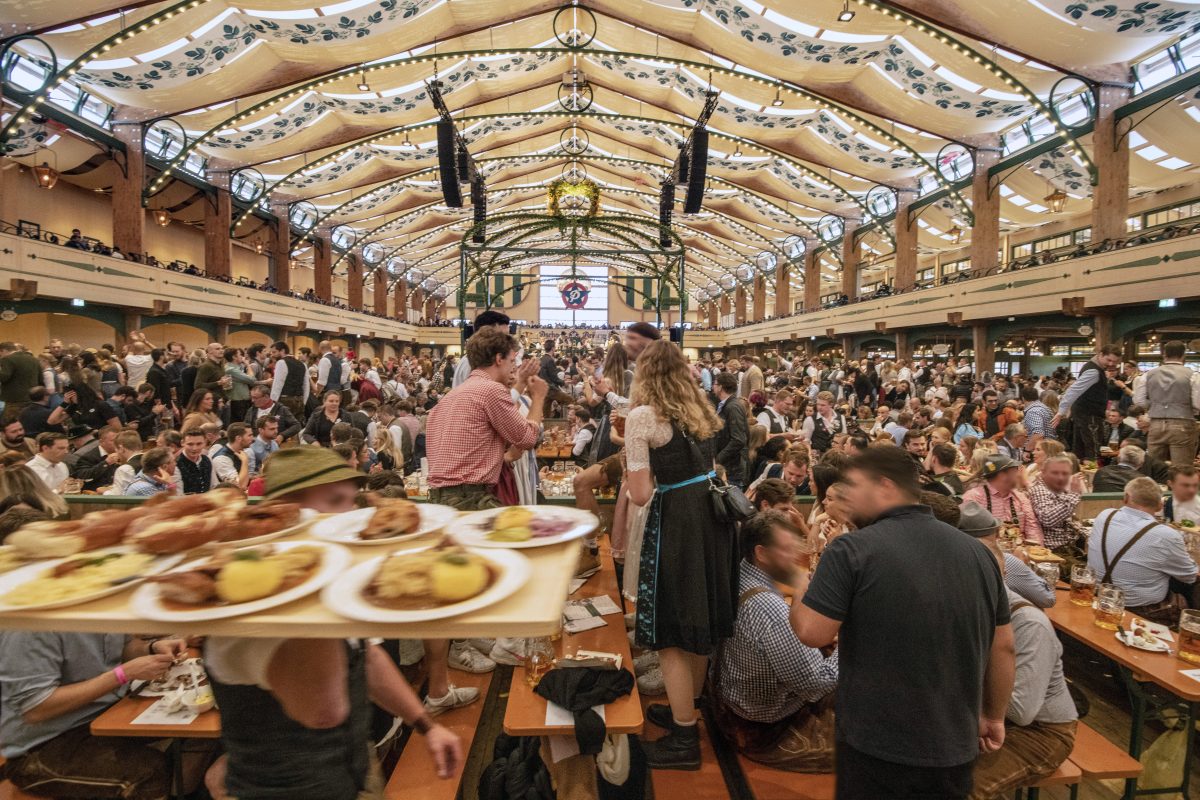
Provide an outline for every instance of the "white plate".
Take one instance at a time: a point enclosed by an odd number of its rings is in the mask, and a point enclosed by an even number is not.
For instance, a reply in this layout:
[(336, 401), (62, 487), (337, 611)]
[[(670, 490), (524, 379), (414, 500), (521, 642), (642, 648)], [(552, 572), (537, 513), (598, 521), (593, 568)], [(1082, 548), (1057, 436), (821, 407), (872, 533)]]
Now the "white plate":
[(378, 557), (359, 564), (328, 585), (322, 592), (322, 601), (332, 611), (350, 619), (369, 622), (392, 623), (418, 622), (460, 615), (485, 608), (515, 593), (526, 583), (532, 572), (531, 562), (522, 554), (497, 550), (470, 550), (488, 561), (500, 570), (500, 576), (491, 586), (479, 595), (464, 601), (435, 608), (419, 610), (394, 610), (377, 606), (363, 597), (363, 591), (375, 577), (385, 557)]
[(1115, 632), (1115, 637), (1123, 644), (1130, 647), (1151, 652), (1168, 652), (1170, 648), (1168, 644), (1156, 639), (1157, 646), (1145, 645), (1141, 639), (1132, 639), (1130, 634), (1127, 630), (1123, 637), (1121, 631)]
[(416, 538), (439, 530), (458, 517), (458, 510), (444, 505), (421, 503), (416, 505), (420, 512), (421, 519), (418, 529), (412, 532), (391, 537), (376, 539), (362, 539), (361, 534), (367, 527), (376, 510), (373, 506), (328, 517), (314, 524), (309, 532), (312, 537), (326, 541), (355, 546), (367, 546), (391, 544)]
[[(130, 608), (134, 614), (144, 619), (172, 622), (194, 622), (226, 618), (261, 612), (305, 597), (319, 590), (332, 580), (348, 566), (352, 559), (349, 551), (339, 546), (322, 542), (296, 541), (292, 542), (278, 542), (273, 545), (281, 551), (300, 546), (318, 547), (324, 550), (321, 565), (306, 581), (282, 592), (249, 602), (184, 610), (166, 607), (160, 601), (160, 588), (158, 584), (144, 584), (130, 599)], [(197, 568), (211, 560), (207, 557), (188, 562), (176, 571), (186, 571)]]
[(460, 518), (450, 529), (451, 537), (462, 546), (510, 549), (521, 549), (553, 545), (582, 537), (594, 531), (599, 525), (599, 519), (590, 512), (573, 507), (549, 505), (521, 505), (543, 519), (564, 519), (573, 523), (571, 527), (559, 534), (543, 537), (535, 537), (523, 542), (512, 542), (494, 541), (488, 538), (495, 518), (505, 508), (487, 509), (470, 513)]
[(271, 533), (244, 539), (234, 539), (214, 544), (229, 545), (236, 547), (250, 546), (265, 543), (294, 534), (302, 530), (314, 518), (320, 514), (312, 509), (300, 509), (300, 522), (293, 526)]
[[(145, 577), (167, 571), (184, 559), (183, 553), (159, 556), (149, 564), (142, 577), (134, 578), (115, 586), (111, 586), (83, 595), (47, 603), (28, 605), (9, 605), (0, 600), (0, 613), (50, 609), (80, 604), (124, 591), (142, 582)], [(50, 570), (65, 562), (88, 557), (96, 557), (115, 552), (127, 553), (136, 552), (136, 548), (128, 545), (118, 546), (80, 553), (69, 557), (34, 563), (0, 575), (0, 598), (19, 586), (40, 577)]]

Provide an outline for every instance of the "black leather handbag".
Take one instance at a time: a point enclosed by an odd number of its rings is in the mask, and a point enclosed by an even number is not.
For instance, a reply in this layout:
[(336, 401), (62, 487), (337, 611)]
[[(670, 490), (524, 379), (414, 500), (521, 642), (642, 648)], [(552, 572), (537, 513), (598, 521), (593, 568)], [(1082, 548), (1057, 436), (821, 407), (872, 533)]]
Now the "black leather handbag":
[(709, 485), (710, 496), (717, 519), (723, 522), (729, 522), (740, 523), (752, 517), (756, 513), (753, 505), (740, 488), (715, 478), (709, 478)]

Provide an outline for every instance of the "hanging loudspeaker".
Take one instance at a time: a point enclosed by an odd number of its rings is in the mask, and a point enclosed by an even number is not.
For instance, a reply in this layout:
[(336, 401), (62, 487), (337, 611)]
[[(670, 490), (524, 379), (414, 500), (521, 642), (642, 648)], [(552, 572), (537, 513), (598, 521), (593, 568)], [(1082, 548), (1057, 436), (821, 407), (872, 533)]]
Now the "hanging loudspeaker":
[(460, 184), (466, 184), (471, 182), (471, 161), (469, 152), (465, 146), (459, 146), (457, 150), (457, 170), (458, 180)]
[(665, 249), (670, 247), (673, 242), (669, 232), (672, 222), (673, 209), (675, 200), (675, 183), (668, 181), (661, 185), (659, 216), (660, 232), (659, 243), (660, 247)]
[(679, 183), (686, 184), (688, 180), (690, 161), (690, 151), (682, 149), (678, 160), (679, 170)]
[(437, 123), (437, 138), (440, 179), (445, 204), (452, 208), (461, 208), (463, 204), (462, 194), (459, 186), (457, 172), (457, 146), (453, 124), (445, 119)]
[(486, 202), (486, 188), (482, 178), (477, 178), (471, 182), (471, 200), (473, 208), (473, 218), (474, 226), (472, 236), (472, 243), (483, 244), (485, 240)]
[(708, 150), (708, 130), (701, 128), (693, 132), (691, 157), (687, 185), (687, 193), (684, 206), (684, 213), (691, 214), (698, 213), (701, 209), (705, 185)]

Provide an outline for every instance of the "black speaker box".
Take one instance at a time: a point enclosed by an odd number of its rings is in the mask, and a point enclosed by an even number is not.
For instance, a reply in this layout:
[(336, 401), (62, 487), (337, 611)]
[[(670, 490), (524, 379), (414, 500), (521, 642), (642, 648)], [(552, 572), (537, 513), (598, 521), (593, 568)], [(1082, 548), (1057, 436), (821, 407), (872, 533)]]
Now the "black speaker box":
[(437, 123), (436, 129), (437, 133), (438, 155), (440, 179), (445, 204), (452, 208), (462, 208), (463, 200), (458, 180), (457, 165), (457, 144), (453, 124), (445, 119)]
[(693, 132), (691, 160), (687, 181), (687, 193), (684, 205), (684, 213), (692, 214), (697, 213), (701, 210), (704, 192), (708, 154), (708, 130), (701, 128)]

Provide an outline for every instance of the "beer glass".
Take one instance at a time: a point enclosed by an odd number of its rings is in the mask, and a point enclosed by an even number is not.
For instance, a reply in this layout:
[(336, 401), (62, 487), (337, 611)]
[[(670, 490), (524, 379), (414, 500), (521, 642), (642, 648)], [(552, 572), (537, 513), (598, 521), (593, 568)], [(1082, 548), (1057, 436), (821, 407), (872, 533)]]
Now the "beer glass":
[(1179, 630), (1179, 645), (1177, 654), (1180, 659), (1193, 664), (1200, 664), (1200, 610), (1184, 609), (1181, 614)]
[(555, 656), (555, 650), (549, 638), (528, 639), (524, 664), (525, 680), (530, 687), (535, 688), (543, 676), (552, 669)]
[(1125, 607), (1125, 594), (1123, 590), (1110, 584), (1103, 584), (1097, 588), (1094, 609), (1094, 624), (1101, 628), (1108, 630), (1117, 630), (1123, 622)]
[(1060, 577), (1060, 568), (1057, 563), (1049, 562), (1039, 562), (1035, 564), (1035, 571), (1047, 584), (1052, 589), (1054, 589)]
[(1097, 578), (1094, 571), (1089, 567), (1080, 565), (1072, 568), (1069, 599), (1072, 604), (1083, 607), (1088, 607), (1092, 605)]

